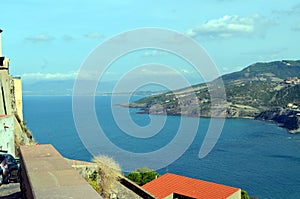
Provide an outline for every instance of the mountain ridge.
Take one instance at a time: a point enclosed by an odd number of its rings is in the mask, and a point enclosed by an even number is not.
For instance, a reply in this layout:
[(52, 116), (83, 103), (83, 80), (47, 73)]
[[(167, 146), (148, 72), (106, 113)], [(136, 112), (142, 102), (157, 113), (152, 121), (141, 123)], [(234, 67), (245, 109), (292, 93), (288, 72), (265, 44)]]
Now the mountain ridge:
[[(283, 61), (263, 62), (259, 62), (251, 65), (239, 71), (224, 75), (210, 82), (200, 84), (170, 92), (143, 98), (137, 101), (131, 103), (125, 106), (133, 108), (141, 108), (141, 113), (152, 114), (179, 115), (194, 117), (222, 117), (222, 111), (226, 111), (225, 116), (229, 118), (238, 118), (242, 117), (260, 119), (264, 119), (264, 117), (256, 117), (260, 114), (261, 116), (265, 111), (269, 111), (275, 109), (287, 109), (288, 104), (300, 105), (300, 60), (281, 60)], [(212, 92), (209, 88), (221, 79), (223, 82), (226, 95), (226, 100), (225, 104), (217, 102), (216, 107), (212, 108), (211, 105), (210, 93)], [(299, 120), (297, 109), (293, 115), (299, 124)], [(212, 110), (221, 110), (216, 114), (212, 114)], [(218, 93), (218, 90), (212, 91)], [(290, 113), (287, 117), (291, 117)], [(299, 129), (299, 125), (295, 126)], [(281, 111), (282, 114), (286, 111)]]

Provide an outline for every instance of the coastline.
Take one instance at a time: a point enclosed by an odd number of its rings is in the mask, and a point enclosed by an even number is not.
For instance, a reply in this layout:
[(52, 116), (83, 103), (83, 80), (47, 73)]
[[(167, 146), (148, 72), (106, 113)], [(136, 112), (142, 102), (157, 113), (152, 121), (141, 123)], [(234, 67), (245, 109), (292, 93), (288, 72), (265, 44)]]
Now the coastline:
[[(171, 113), (163, 112), (156, 112), (150, 113), (150, 112), (145, 106), (141, 105), (131, 106), (133, 105), (127, 104), (119, 104), (117, 105), (126, 108), (132, 108), (141, 109), (135, 113), (140, 114), (160, 115), (175, 116), (180, 116), (198, 118), (216, 118), (237, 119), (245, 119), (258, 120), (266, 122), (271, 122), (276, 124), (280, 127), (285, 129), (291, 134), (295, 134), (300, 133), (300, 121), (299, 117), (296, 112), (290, 112), (290, 110), (280, 109), (269, 110), (263, 111), (256, 115), (252, 117), (250, 116), (237, 116), (239, 117), (225, 115), (225, 117), (220, 116), (220, 117), (216, 116), (212, 117), (207, 115), (202, 115), (198, 116), (192, 115), (183, 115), (179, 113), (169, 114)], [(267, 113), (268, 113), (271, 112), (273, 116), (268, 116)], [(293, 118), (293, 120), (291, 123), (291, 118)]]

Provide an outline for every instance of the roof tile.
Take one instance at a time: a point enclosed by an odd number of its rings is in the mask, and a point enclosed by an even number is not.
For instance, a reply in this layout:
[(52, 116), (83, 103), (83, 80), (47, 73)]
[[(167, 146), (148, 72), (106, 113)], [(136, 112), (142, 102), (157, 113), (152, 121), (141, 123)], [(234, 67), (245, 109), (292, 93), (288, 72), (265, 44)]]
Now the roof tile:
[(223, 199), (227, 198), (241, 189), (228, 186), (205, 181), (181, 176), (174, 174), (168, 173), (144, 185), (143, 188), (145, 189), (154, 195), (159, 198), (164, 198), (174, 193), (194, 198), (214, 198)]

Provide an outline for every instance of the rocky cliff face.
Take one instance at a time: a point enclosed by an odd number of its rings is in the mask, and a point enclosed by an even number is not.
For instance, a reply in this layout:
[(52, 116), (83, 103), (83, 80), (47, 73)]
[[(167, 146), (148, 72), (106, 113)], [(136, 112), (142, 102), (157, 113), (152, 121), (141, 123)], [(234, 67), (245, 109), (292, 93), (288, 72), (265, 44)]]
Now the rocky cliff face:
[(262, 120), (274, 121), (275, 122), (281, 124), (282, 127), (286, 128), (291, 132), (300, 132), (300, 116), (296, 115), (299, 113), (297, 110), (286, 109), (280, 108), (276, 108), (278, 109), (275, 109), (264, 111), (259, 114), (256, 117), (255, 115), (255, 119)]

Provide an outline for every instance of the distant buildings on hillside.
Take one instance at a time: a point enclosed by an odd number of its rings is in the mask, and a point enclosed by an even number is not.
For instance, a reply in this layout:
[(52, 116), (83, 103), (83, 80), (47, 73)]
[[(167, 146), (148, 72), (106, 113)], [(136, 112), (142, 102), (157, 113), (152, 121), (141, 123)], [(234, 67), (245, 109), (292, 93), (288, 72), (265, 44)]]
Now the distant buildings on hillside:
[(300, 117), (300, 108), (297, 104), (293, 103), (288, 103), (287, 106), (287, 108), (296, 112), (296, 116)]
[(300, 79), (297, 77), (292, 77), (294, 78), (290, 78), (286, 80), (284, 80), (285, 85), (286, 84), (300, 84)]
[(298, 109), (298, 105), (294, 103), (288, 103), (287, 106), (287, 108), (294, 109)]

